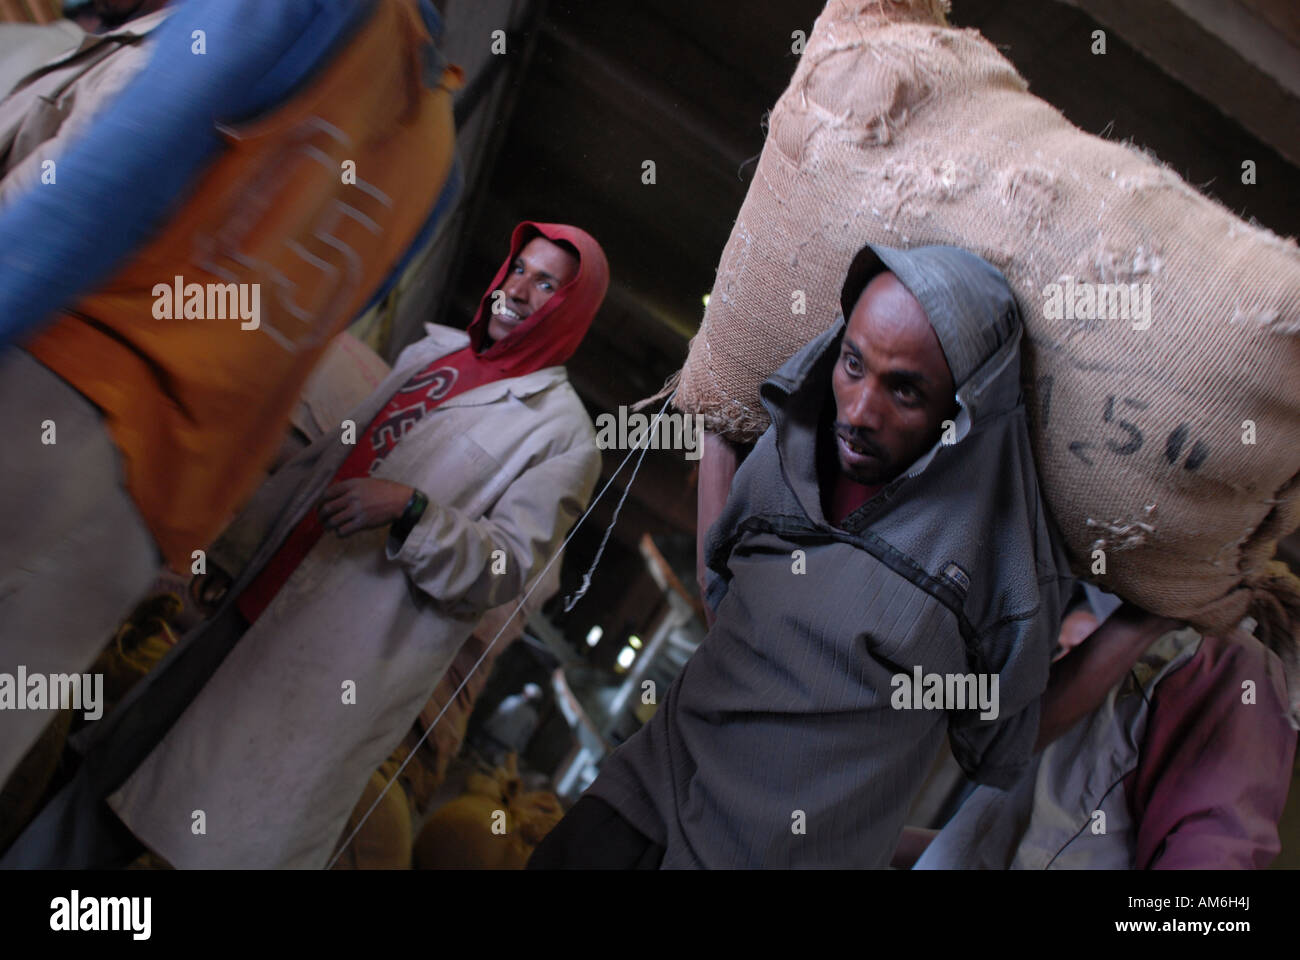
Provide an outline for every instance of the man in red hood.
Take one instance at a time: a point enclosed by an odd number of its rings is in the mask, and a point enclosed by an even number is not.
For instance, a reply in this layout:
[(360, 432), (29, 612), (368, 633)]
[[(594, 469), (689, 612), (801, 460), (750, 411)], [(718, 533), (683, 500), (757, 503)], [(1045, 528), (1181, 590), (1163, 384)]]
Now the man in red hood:
[[(389, 377), (334, 430), (313, 442), (271, 476), (209, 552), (209, 562), (233, 574), (233, 583), (215, 616), (183, 639), (171, 657), (144, 680), (133, 700), (103, 721), (67, 810), (93, 808), (102, 797), (140, 841), (177, 867), (324, 867), (369, 776), (397, 746), (483, 613), (526, 595), (590, 500), (601, 468), (593, 426), (564, 369), (597, 314), (609, 283), (602, 248), (584, 231), (564, 225), (524, 222), (515, 229), (507, 256), (466, 331), (428, 323), (425, 337), (402, 351)], [(15, 845), (6, 863), (34, 866), (106, 866), (134, 852), (107, 842), (46, 856), (33, 836), (88, 835), (83, 815), (73, 830), (47, 810)]]
[[(514, 230), (511, 255), (500, 269), (468, 329), (469, 343), (454, 354), (435, 360), (411, 377), (389, 400), (352, 456), (345, 462), (320, 504), (319, 521), (304, 517), (301, 533), (289, 543), (245, 594), (241, 607), (253, 620), (296, 567), (323, 527), (345, 537), (365, 529), (394, 524), (400, 534), (408, 521), (419, 518), (421, 492), (407, 484), (371, 476), (383, 457), (426, 413), (445, 400), (479, 386), (560, 365), (572, 355), (589, 327), (608, 284), (608, 269), (599, 246), (583, 230), (548, 224), (550, 239), (538, 224), (524, 223)], [(574, 239), (593, 247), (584, 281), (557, 298), (556, 293), (577, 279), (582, 258)]]

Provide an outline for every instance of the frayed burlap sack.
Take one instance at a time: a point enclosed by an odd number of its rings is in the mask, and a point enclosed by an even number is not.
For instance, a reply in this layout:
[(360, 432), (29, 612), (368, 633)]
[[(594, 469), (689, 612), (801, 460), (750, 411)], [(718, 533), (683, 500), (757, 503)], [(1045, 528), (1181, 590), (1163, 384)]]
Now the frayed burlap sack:
[(760, 382), (836, 317), (840, 287), (852, 256), (867, 241), (897, 247), (949, 244), (975, 251), (1005, 272), (1025, 313), (1025, 399), (1044, 494), (1067, 539), (1077, 573), (1155, 613), (1187, 620), (1207, 632), (1226, 632), (1248, 614), (1288, 667), (1293, 709), (1300, 705), (1300, 666), (1293, 634), (1300, 621), (1300, 582), (1272, 558), (1277, 539), (1300, 524), (1300, 258), (1297, 245), (1241, 220), (1140, 150), (1085, 134), (1032, 94), (1011, 64), (975, 31), (947, 27), (936, 0), (830, 0), (817, 22), (789, 86), (775, 107), (757, 171), (721, 259), (706, 315), (678, 382), (677, 404), (732, 440), (751, 442), (768, 424), (757, 395)]

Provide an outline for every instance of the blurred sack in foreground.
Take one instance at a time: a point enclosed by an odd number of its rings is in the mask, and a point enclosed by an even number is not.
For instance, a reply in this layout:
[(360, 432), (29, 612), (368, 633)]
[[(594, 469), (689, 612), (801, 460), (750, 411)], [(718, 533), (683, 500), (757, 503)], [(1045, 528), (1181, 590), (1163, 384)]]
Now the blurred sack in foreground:
[(1300, 704), (1300, 666), (1293, 635), (1300, 622), (1300, 581), (1273, 558), (1278, 539), (1300, 524), (1300, 257), (1296, 244), (1243, 221), (1140, 150), (1085, 134), (1032, 94), (1011, 64), (977, 32), (947, 27), (938, 0), (830, 0), (815, 26), (789, 86), (774, 108), (756, 175), (722, 255), (703, 323), (679, 378), (677, 404), (732, 440), (750, 443), (769, 425), (758, 399), (759, 383), (835, 318), (843, 276), (855, 252), (867, 242), (900, 248), (946, 243), (974, 251), (1004, 271), (1021, 304), (1026, 326), (1024, 379), (1031, 434), (1045, 497), (1066, 538), (1077, 573), (1155, 613), (1187, 620), (1205, 632), (1226, 633), (1248, 614), (1288, 667), (1293, 713)]
[[(213, 137), (198, 174), (172, 197), (169, 212), (101, 285), (87, 292), (26, 341), (24, 349), (103, 411), (106, 426), (122, 454), (126, 485), (170, 567), (188, 570), (194, 548), (209, 543), (261, 479), (261, 471), (273, 459), (304, 384), (334, 336), (384, 290), (409, 250), (438, 222), (461, 182), (454, 170), (455, 133), (452, 100), (464, 74), (444, 61), (431, 40), (432, 8), (412, 0), (378, 0), (359, 6), (340, 43), (298, 57), (293, 69), (313, 68), (296, 86), (263, 92), (268, 103), (240, 103), (236, 118), (207, 116), (208, 106), (152, 85), (155, 70), (171, 67), (174, 48), (163, 43), (186, 4), (165, 6), (146, 41), (96, 44), (57, 68), (27, 78), (3, 104), (13, 145), (0, 154), (3, 188), (15, 204), (39, 189), (46, 161), (57, 160), (60, 183), (87, 137), (131, 118), (129, 92), (147, 91), (149, 116), (159, 118), (143, 144), (168, 143), (193, 125)], [(106, 158), (105, 171), (119, 171), (140, 159), (127, 154)], [(139, 184), (137, 208), (160, 201), (148, 182)], [(292, 74), (286, 65), (271, 72), (278, 82)]]

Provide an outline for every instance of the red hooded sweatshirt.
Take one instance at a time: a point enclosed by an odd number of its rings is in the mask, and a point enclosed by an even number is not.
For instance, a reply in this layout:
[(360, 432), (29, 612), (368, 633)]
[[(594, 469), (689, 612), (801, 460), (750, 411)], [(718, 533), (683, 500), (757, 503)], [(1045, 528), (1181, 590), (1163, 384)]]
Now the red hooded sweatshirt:
[[(447, 399), (496, 380), (521, 377), (545, 368), (564, 364), (573, 355), (593, 321), (608, 288), (609, 272), (604, 252), (594, 238), (579, 228), (557, 224), (522, 222), (513, 230), (510, 252), (487, 289), (467, 330), (471, 341), (467, 347), (434, 361), (411, 376), (396, 392), (359, 439), (353, 452), (335, 474), (334, 483), (369, 476), (416, 422)], [(522, 247), (538, 236), (567, 243), (578, 252), (579, 266), (577, 274), (504, 338), (484, 349), (491, 315), (492, 294), (501, 287)], [(259, 617), (325, 531), (316, 509), (307, 513), (254, 581), (242, 592), (236, 603), (244, 617), (251, 623)]]

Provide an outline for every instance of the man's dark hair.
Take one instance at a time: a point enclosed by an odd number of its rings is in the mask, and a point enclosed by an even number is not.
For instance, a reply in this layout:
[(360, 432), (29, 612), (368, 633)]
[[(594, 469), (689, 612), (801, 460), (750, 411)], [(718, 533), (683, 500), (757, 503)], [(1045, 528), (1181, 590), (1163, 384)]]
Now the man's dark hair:
[[(581, 256), (577, 248), (569, 241), (561, 239), (559, 240), (550, 240), (544, 237), (570, 254), (578, 261), (581, 266)], [(536, 236), (543, 236), (540, 233)]]

